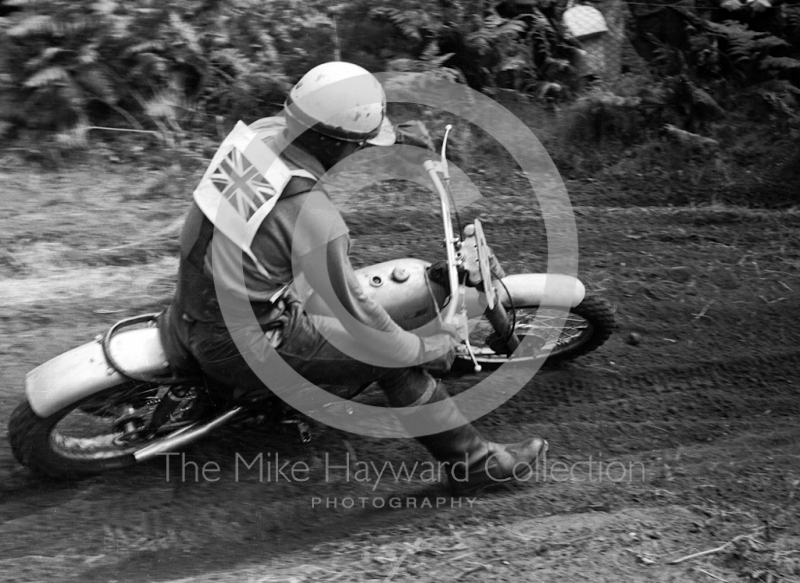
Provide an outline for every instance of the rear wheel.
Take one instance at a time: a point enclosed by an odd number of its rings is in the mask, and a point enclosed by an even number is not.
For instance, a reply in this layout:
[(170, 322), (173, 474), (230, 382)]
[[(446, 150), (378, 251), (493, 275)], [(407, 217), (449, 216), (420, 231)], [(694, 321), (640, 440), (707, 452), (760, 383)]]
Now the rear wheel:
[[(549, 340), (551, 349), (547, 362), (553, 362), (569, 360), (588, 353), (600, 347), (612, 335), (615, 324), (615, 320), (612, 308), (602, 297), (587, 295), (577, 307), (571, 308), (555, 341)], [(485, 369), (493, 370), (509, 361), (518, 362), (528, 362), (540, 357), (534, 354), (519, 353), (510, 358), (504, 354), (498, 354), (489, 345), (489, 339), (494, 331), (491, 324), (484, 317), (471, 323), (470, 342), (477, 361)], [(539, 306), (515, 306), (515, 332), (521, 339), (526, 336), (536, 336), (543, 339), (556, 337), (557, 322), (561, 317), (538, 314)], [(472, 366), (472, 362), (465, 348), (456, 355), (462, 366)]]
[(77, 477), (125, 467), (135, 464), (134, 452), (158, 441), (175, 431), (188, 426), (205, 417), (211, 408), (204, 392), (191, 388), (181, 391), (181, 400), (169, 418), (155, 431), (146, 430), (151, 418), (161, 400), (170, 389), (170, 385), (132, 381), (105, 390), (68, 406), (46, 418), (39, 417), (25, 401), (12, 412), (8, 427), (9, 438), (14, 455), (20, 463), (32, 469), (54, 477)]

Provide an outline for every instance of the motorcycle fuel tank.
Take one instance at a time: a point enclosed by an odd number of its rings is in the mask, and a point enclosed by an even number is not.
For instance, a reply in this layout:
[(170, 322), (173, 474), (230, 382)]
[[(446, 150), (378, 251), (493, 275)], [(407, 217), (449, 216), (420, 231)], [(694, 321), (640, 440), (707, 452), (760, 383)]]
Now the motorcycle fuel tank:
[(360, 269), (356, 271), (357, 278), (368, 296), (384, 308), (394, 321), (407, 330), (418, 328), (431, 321), (437, 314), (436, 301), (440, 309), (449, 294), (439, 285), (428, 279), (426, 271), (430, 263), (417, 259), (405, 258), (385, 262)]

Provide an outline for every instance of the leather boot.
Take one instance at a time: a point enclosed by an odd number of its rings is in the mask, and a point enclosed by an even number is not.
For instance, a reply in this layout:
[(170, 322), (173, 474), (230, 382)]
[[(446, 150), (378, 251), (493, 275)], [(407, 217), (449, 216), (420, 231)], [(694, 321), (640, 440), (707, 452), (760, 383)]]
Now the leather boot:
[(483, 438), (474, 426), (468, 424), (442, 433), (416, 438), (439, 461), (445, 464), (448, 477), (448, 484), (453, 495), (463, 495), (517, 482), (527, 482), (536, 479), (533, 475), (540, 457), (547, 451), (548, 445), (545, 440), (535, 437), (513, 444), (501, 444), (488, 441)]
[[(461, 495), (505, 484), (530, 481), (538, 459), (547, 449), (547, 444), (543, 439), (535, 437), (516, 444), (501, 444), (490, 442), (483, 438), (476, 428), (465, 419), (445, 389), (425, 373), (413, 383), (404, 378), (402, 383), (404, 390), (414, 386), (414, 391), (395, 390), (390, 393), (390, 402), (395, 406), (408, 407), (408, 414), (399, 416), (403, 425), (413, 433), (421, 427), (436, 424), (457, 427), (444, 432), (415, 438), (446, 468), (450, 489), (454, 495)], [(417, 406), (438, 402), (439, 406), (435, 412), (414, 410)], [(412, 397), (416, 397), (413, 403), (408, 404)]]

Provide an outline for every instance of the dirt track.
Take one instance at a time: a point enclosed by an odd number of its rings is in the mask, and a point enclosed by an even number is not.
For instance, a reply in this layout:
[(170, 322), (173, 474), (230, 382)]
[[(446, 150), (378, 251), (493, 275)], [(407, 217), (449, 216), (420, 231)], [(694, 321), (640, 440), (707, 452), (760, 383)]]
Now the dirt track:
[[(322, 429), (307, 447), (260, 429), (229, 430), (186, 451), (185, 462), (219, 464), (218, 481), (195, 481), (191, 465), (185, 481), (173, 465), (169, 482), (164, 461), (75, 483), (44, 481), (16, 464), (5, 440), (0, 443), (0, 579), (10, 581), (176, 581), (345, 581), (624, 580), (629, 581), (800, 580), (800, 401), (798, 392), (800, 289), (799, 213), (726, 207), (667, 207), (657, 193), (638, 192), (633, 198), (640, 207), (626, 207), (622, 195), (594, 184), (570, 183), (581, 242), (581, 279), (616, 305), (619, 330), (606, 347), (574, 363), (540, 372), (525, 390), (477, 424), (495, 440), (512, 440), (534, 432), (549, 439), (548, 475), (525, 488), (501, 490), (454, 508), (442, 489), (417, 479), (357, 482), (335, 467), (348, 459), (415, 463), (429, 458), (416, 443), (371, 440)], [(5, 421), (20, 398), (23, 374), (47, 358), (93, 337), (119, 318), (160, 308), (170, 298), (177, 224), (187, 199), (162, 196), (130, 171), (107, 172), (101, 191), (86, 170), (35, 178), (20, 168), (1, 175), (8, 204), (0, 213), (0, 417)], [(360, 207), (349, 215), (357, 261), (366, 263), (404, 255), (435, 259), (437, 220), (413, 198), (388, 189), (384, 208)], [(535, 212), (509, 193), (522, 179), (477, 175), (485, 200), (465, 215), (484, 214), (488, 237), (509, 272), (543, 268), (544, 242)], [(235, 461), (259, 455), (309, 464), (308, 482), (262, 479)], [(747, 534), (719, 552), (673, 565), (669, 561), (713, 547)], [(450, 383), (453, 390), (464, 389), (474, 378)]]

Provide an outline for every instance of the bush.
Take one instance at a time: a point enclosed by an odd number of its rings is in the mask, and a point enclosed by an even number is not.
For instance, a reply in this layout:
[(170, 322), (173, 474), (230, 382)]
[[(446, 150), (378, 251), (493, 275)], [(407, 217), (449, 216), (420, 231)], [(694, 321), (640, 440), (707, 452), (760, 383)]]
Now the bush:
[(124, 3), (113, 0), (79, 3), (62, 0), (9, 0), (20, 10), (0, 20), (0, 47), (4, 52), (0, 65), (0, 91), (5, 97), (2, 121), (11, 126), (55, 131), (81, 138), (92, 124), (112, 121), (137, 129), (150, 128), (179, 134), (184, 128), (213, 125), (214, 115), (237, 117), (257, 116), (281, 103), (291, 82), (311, 66), (334, 57), (333, 23), (328, 10), (317, 7), (318, 3), (295, 0), (276, 0), (266, 3), (255, 0), (132, 0)]
[[(565, 87), (576, 84), (576, 72), (572, 62), (577, 44), (560, 23), (560, 13), (567, 3), (548, 0), (525, 3), (524, 10), (511, 10), (501, 2), (488, 3), (450, 0), (441, 0), (436, 5), (418, 0), (402, 0), (391, 5), (374, 7), (370, 13), (373, 18), (392, 23), (405, 39), (413, 43), (413, 53), (410, 57), (389, 61), (390, 68), (433, 73), (468, 82), (472, 87), (490, 93), (498, 87), (529, 93), (551, 90), (559, 83)], [(560, 11), (555, 8), (562, 4)]]
[[(390, 3), (347, 0), (335, 5), (328, 0), (96, 0), (78, 3), (63, 0), (6, 0), (4, 4), (16, 10), (0, 18), (0, 134), (16, 129), (55, 132), (58, 141), (69, 146), (85, 143), (87, 132), (98, 124), (158, 133), (167, 143), (189, 132), (219, 133), (233, 120), (261, 117), (279, 107), (292, 83), (314, 65), (340, 57), (374, 70), (390, 69), (426, 72), (465, 83), (497, 96), (502, 88), (535, 96), (542, 101), (562, 104), (579, 95), (577, 74), (571, 60), (577, 45), (560, 23), (565, 0), (506, 2), (396, 0)], [(586, 135), (593, 139), (631, 141), (641, 134), (640, 127), (675, 123), (693, 132), (734, 104), (730, 88), (745, 93), (753, 111), (797, 119), (800, 11), (786, 6), (780, 28), (756, 32), (736, 22), (713, 22), (690, 10), (670, 9), (687, 30), (677, 46), (649, 36), (651, 63), (661, 82), (649, 82), (621, 97), (641, 103), (632, 118), (627, 104), (620, 112), (601, 93), (590, 93), (575, 104), (573, 135)]]

